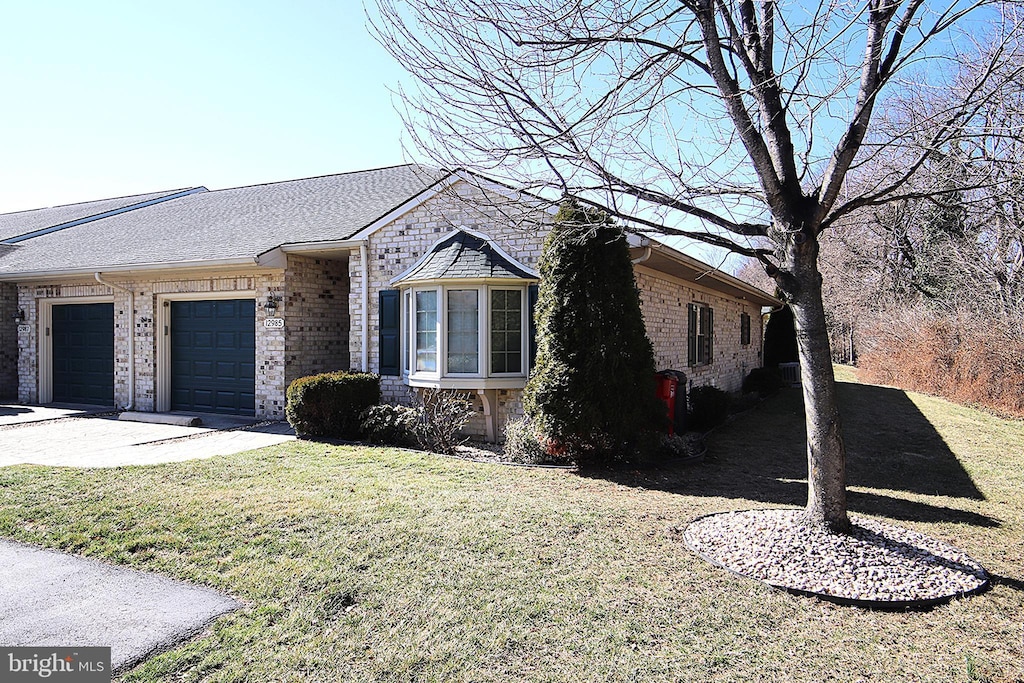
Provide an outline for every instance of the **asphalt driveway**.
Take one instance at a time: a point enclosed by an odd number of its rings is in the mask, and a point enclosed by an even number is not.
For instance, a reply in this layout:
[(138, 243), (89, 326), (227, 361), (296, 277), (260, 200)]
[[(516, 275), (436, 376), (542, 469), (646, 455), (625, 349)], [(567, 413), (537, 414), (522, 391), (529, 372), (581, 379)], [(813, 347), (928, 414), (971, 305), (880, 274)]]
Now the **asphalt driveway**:
[(294, 439), (294, 434), (286, 423), (255, 423), (250, 419), (216, 416), (202, 416), (203, 424), (197, 427), (120, 421), (115, 414), (99, 414), (83, 409), (4, 405), (0, 405), (0, 466), (23, 464), (80, 467), (112, 467), (128, 465), (146, 465), (226, 455), (277, 444)]
[(240, 604), (230, 597), (211, 590), (160, 576), (0, 539), (0, 644), (7, 646), (68, 647), (111, 646), (111, 666), (116, 674), (129, 668), (154, 653), (168, 649), (201, 631), (219, 616), (239, 608)]

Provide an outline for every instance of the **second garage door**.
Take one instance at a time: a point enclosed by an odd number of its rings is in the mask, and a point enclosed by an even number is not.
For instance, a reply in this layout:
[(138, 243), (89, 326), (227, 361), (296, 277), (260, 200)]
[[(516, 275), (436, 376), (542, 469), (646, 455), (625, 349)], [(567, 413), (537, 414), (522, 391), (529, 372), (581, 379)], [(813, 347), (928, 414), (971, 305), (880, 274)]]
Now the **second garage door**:
[(171, 410), (235, 414), (251, 416), (255, 414), (255, 301), (250, 299), (233, 300), (187, 301), (171, 301)]

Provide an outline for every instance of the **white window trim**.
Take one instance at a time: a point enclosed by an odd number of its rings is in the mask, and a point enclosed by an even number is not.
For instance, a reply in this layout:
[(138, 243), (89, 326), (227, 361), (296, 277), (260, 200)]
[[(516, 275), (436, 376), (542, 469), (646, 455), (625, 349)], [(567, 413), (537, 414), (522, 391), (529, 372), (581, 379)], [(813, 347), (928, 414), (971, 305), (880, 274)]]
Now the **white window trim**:
[[(464, 285), (453, 284), (441, 287), (442, 297), (443, 321), (439, 321), (443, 340), (444, 353), (442, 377), (463, 379), (472, 378), (484, 378), (489, 364), (485, 354), (490, 342), (483, 337), (489, 337), (489, 300), (485, 300), (489, 296), (488, 287), (481, 285)], [(450, 371), (448, 365), (449, 356), (448, 351), (449, 332), (448, 327), (448, 294), (452, 291), (465, 291), (474, 289), (477, 293), (477, 371), (469, 373), (459, 373)]]
[[(487, 293), (488, 300), (487, 307), (487, 325), (485, 329), (486, 335), (488, 377), (501, 378), (510, 377), (524, 377), (528, 374), (529, 354), (529, 315), (528, 286), (509, 286), (493, 285), (488, 288)], [(521, 323), (521, 338), (520, 353), (521, 359), (520, 370), (516, 372), (495, 372), (492, 368), (493, 361), (490, 350), (492, 331), (490, 322), (491, 316), (490, 295), (491, 291), (520, 291)]]

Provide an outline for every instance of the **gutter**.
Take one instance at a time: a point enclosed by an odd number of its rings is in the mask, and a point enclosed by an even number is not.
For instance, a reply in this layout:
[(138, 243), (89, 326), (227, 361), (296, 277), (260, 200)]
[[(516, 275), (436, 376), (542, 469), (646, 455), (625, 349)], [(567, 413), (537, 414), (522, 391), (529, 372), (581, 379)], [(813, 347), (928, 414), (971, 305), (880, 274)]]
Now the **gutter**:
[[(231, 267), (263, 268), (254, 257), (234, 257), (221, 259), (200, 259), (188, 261), (175, 261), (107, 266), (102, 267), (104, 273), (117, 273), (121, 275), (131, 275), (156, 271), (179, 271), (185, 269), (209, 269)], [(68, 277), (92, 275), (96, 272), (96, 266), (87, 267), (29, 271), (0, 272), (0, 281), (17, 282), (51, 279), (57, 277)]]
[(649, 243), (645, 248), (645, 250), (643, 254), (635, 259), (631, 259), (631, 263), (634, 265), (640, 264), (648, 260), (652, 253), (652, 248)]
[(128, 392), (128, 403), (124, 406), (124, 410), (128, 411), (134, 409), (135, 393), (135, 355), (134, 351), (135, 343), (135, 335), (134, 308), (135, 302), (134, 291), (126, 287), (109, 282), (103, 280), (100, 272), (95, 272), (94, 277), (97, 282), (113, 289), (117, 289), (127, 293), (129, 297), (129, 314), (130, 318), (129, 325), (128, 368), (129, 373)]
[(279, 246), (280, 250), (285, 253), (294, 253), (301, 254), (307, 252), (314, 252), (339, 249), (349, 249), (366, 244), (366, 239), (346, 239), (342, 240), (338, 240), (307, 242), (302, 242), (286, 243)]

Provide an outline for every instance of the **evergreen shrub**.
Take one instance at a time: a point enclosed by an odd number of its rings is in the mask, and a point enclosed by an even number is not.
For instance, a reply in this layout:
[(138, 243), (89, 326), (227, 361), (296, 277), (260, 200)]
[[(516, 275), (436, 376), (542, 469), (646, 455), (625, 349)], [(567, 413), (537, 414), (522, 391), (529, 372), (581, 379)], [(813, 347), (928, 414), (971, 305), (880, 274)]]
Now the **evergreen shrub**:
[(743, 394), (756, 393), (762, 398), (766, 397), (786, 385), (778, 368), (766, 368), (756, 368), (750, 371), (744, 379), (742, 386)]
[(690, 411), (689, 422), (690, 429), (697, 431), (706, 431), (724, 422), (728, 416), (731, 403), (731, 398), (729, 394), (713, 386), (703, 386), (692, 388), (689, 398), (689, 407)]
[(535, 367), (523, 396), (525, 410), (544, 439), (549, 453), (566, 454), (580, 466), (617, 462), (631, 462), (658, 447), (657, 433), (667, 428), (664, 404), (655, 395), (653, 348), (646, 334), (625, 233), (603, 214), (566, 201), (561, 208), (545, 243), (540, 263), (541, 280), (536, 311), (538, 349)]
[(360, 435), (360, 416), (362, 412), (380, 401), (380, 377), (375, 374), (337, 371), (298, 378), (289, 385), (286, 394), (286, 418), (299, 437), (319, 437), (357, 439)]

